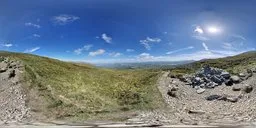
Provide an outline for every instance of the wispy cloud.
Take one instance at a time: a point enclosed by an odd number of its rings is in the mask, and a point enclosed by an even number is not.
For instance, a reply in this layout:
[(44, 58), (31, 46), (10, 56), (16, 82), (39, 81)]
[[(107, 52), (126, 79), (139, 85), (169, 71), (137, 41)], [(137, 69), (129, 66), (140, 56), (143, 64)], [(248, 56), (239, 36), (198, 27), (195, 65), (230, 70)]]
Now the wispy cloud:
[(153, 38), (147, 37), (146, 39), (138, 41), (148, 50), (151, 50), (151, 44), (153, 43), (157, 43), (161, 42), (161, 39), (159, 38)]
[(94, 45), (88, 44), (90, 45), (85, 45), (81, 48), (76, 49), (75, 48), (74, 53), (78, 55), (82, 54), (83, 51), (87, 51), (91, 49), (93, 46)]
[(33, 37), (39, 38), (42, 37), (38, 34), (33, 34)]
[(202, 34), (204, 33), (203, 29), (199, 26), (196, 26), (194, 30), (195, 33)]
[(42, 27), (40, 25), (29, 22), (28, 22), (24, 24), (26, 25), (24, 26), (35, 27), (33, 28), (38, 28), (38, 29)]
[(113, 57), (118, 57), (122, 55), (122, 53), (117, 52), (113, 52), (108, 54)]
[(200, 35), (193, 35), (192, 37), (198, 40), (202, 41), (206, 41), (210, 40), (210, 39), (204, 36)]
[(209, 51), (209, 49), (207, 45), (203, 42), (202, 45), (206, 51)]
[(231, 43), (223, 43), (222, 48), (229, 50), (235, 50), (236, 48), (235, 49)]
[(107, 34), (103, 33), (102, 35), (102, 39), (107, 43), (111, 43), (112, 39), (109, 35), (108, 37)]
[(23, 52), (27, 53), (31, 53), (36, 51), (40, 49), (40, 47), (33, 47), (35, 48), (28, 49)]
[(105, 50), (103, 49), (99, 49), (93, 52), (89, 52), (89, 56), (94, 56), (101, 55), (105, 53)]
[(65, 25), (69, 23), (71, 23), (79, 19), (81, 19), (77, 16), (64, 14), (60, 14), (62, 15), (54, 16), (52, 19), (55, 24), (61, 25)]
[(193, 49), (195, 48), (193, 46), (189, 46), (189, 47), (179, 49), (172, 51), (167, 52), (166, 54), (171, 54), (183, 51)]
[(246, 41), (246, 38), (244, 36), (236, 34), (234, 34), (230, 36), (232, 36), (232, 37), (241, 39), (242, 40)]
[(126, 52), (134, 52), (136, 50), (132, 49), (126, 49)]

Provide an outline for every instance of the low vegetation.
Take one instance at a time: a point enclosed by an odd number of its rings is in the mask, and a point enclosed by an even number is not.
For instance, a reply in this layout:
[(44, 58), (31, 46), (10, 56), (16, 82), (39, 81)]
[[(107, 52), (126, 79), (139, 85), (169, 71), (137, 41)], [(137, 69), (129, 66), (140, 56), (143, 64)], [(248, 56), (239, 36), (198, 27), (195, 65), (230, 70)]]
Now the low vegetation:
[(34, 112), (42, 113), (49, 118), (74, 118), (85, 119), (96, 115), (123, 111), (147, 109), (154, 109), (163, 106), (163, 101), (157, 88), (155, 85), (157, 79), (160, 73), (159, 71), (145, 70), (117, 70), (98, 68), (90, 65), (84, 64), (71, 63), (34, 55), (17, 53), (4, 52), (0, 52), (0, 56), (6, 56), (23, 62), (25, 69), (24, 84), (29, 97), (28, 102)]

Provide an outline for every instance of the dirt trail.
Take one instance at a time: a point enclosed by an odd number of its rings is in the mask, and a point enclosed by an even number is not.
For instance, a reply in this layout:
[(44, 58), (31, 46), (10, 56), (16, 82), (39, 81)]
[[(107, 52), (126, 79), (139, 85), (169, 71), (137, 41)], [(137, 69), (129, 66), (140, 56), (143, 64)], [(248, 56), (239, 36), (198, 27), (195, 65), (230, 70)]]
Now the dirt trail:
[(21, 84), (20, 77), (23, 71), (22, 72), (23, 66), (19, 62), (11, 61), (7, 58), (3, 58), (5, 59), (0, 62), (0, 71), (1, 69), (0, 78), (0, 98), (1, 96), (0, 103), (0, 124), (5, 123), (16, 122), (20, 122), (29, 117), (30, 116), (29, 112), (29, 108), (27, 107), (25, 102), (26, 100), (26, 95), (25, 95)]
[[(159, 78), (158, 84), (158, 88), (162, 95), (167, 105), (165, 109), (150, 111), (142, 112), (135, 119), (149, 123), (168, 124), (196, 124), (201, 125), (205, 124), (208, 125), (231, 124), (247, 124), (251, 122), (256, 122), (256, 106), (255, 108), (256, 100), (256, 73), (252, 77), (245, 81), (239, 84), (243, 85), (244, 83), (253, 85), (254, 90), (250, 93), (242, 95), (244, 96), (235, 103), (224, 101), (214, 100), (216, 101), (207, 101), (204, 97), (215, 94), (221, 95), (225, 94), (228, 95), (237, 96), (241, 94), (239, 91), (233, 91), (231, 86), (222, 85), (217, 87), (213, 89), (208, 89), (202, 94), (197, 94), (195, 89), (178, 80), (178, 79), (168, 77), (168, 72), (164, 72), (161, 78)], [(167, 94), (167, 90), (173, 87), (178, 87), (177, 97), (171, 97)], [(195, 111), (195, 113), (192, 112)]]

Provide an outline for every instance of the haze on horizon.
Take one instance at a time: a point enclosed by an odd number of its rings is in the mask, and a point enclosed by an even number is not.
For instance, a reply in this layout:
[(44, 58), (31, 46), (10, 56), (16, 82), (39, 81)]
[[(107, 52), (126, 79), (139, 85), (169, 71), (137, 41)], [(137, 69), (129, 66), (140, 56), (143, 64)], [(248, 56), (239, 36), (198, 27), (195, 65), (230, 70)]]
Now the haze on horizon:
[(256, 27), (255, 24), (256, 18), (255, 14), (256, 10), (255, 5), (256, 1), (250, 0), (245, 1), (239, 0), (228, 1), (218, 0), (211, 1), (195, 0), (163, 0), (159, 1), (153, 0), (141, 0), (137, 1), (125, 0), (109, 0), (105, 1), (85, 0), (27, 0), (26, 2), (14, 0), (1, 0), (0, 5), (1, 10), (0, 13), (0, 50), (29, 53), (55, 58), (68, 61), (78, 61), (94, 63), (110, 62), (136, 62), (159, 61), (169, 61), (198, 60), (208, 58), (216, 58), (234, 55), (244, 52), (255, 50), (256, 45), (255, 40)]

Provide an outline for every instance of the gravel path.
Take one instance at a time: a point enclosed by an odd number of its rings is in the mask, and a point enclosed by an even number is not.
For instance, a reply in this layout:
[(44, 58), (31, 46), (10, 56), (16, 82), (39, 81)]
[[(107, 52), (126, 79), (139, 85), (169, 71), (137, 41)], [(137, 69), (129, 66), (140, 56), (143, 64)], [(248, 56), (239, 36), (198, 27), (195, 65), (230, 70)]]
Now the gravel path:
[(25, 102), (26, 98), (25, 94), (24, 94), (20, 80), (20, 77), (22, 73), (22, 66), (19, 62), (10, 61), (6, 58), (5, 61), (0, 62), (1, 73), (0, 74), (0, 120), (0, 124), (3, 123), (16, 122), (20, 122), (29, 117), (30, 116), (29, 112), (29, 108), (27, 107)]
[[(235, 103), (224, 101), (217, 100), (213, 101), (208, 101), (204, 98), (212, 94), (236, 96), (242, 95), (240, 91), (233, 91), (231, 86), (222, 85), (217, 87), (213, 89), (207, 89), (203, 94), (197, 94), (195, 89), (178, 80), (178, 79), (168, 77), (168, 72), (164, 72), (162, 77), (158, 80), (158, 87), (167, 105), (165, 109), (150, 111), (141, 112), (136, 118), (130, 119), (130, 121), (134, 120), (141, 121), (148, 123), (163, 124), (169, 124), (204, 125), (217, 125), (221, 124), (225, 125), (236, 124), (250, 124), (250, 122), (256, 122), (256, 73), (252, 77), (245, 81), (239, 84), (242, 86), (246, 83), (247, 84), (253, 85), (253, 91), (247, 94), (243, 94), (241, 99), (240, 99)], [(173, 87), (178, 88), (177, 97), (172, 97), (167, 94), (167, 90), (173, 88)], [(239, 86), (238, 84), (233, 86)]]

